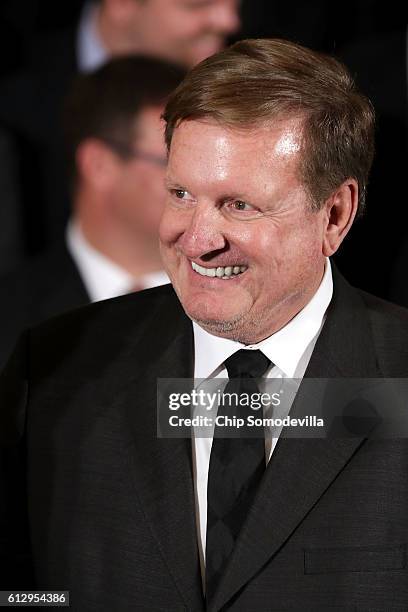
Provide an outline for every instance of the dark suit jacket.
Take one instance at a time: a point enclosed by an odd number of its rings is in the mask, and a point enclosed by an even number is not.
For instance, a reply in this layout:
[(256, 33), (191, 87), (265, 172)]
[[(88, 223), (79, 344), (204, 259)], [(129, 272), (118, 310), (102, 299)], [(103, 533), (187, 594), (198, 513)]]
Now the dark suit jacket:
[[(170, 285), (99, 303), (52, 320), (24, 334), (0, 381), (2, 464), (0, 588), (70, 589), (73, 611), (199, 611), (204, 609), (197, 548), (191, 440), (156, 438), (156, 381), (158, 377), (190, 377), (193, 373), (193, 329)], [(406, 611), (408, 607), (408, 572), (406, 554), (408, 539), (408, 442), (404, 440), (372, 440), (356, 437), (347, 439), (280, 439), (215, 598), (206, 609), (241, 611)], [(408, 312), (350, 287), (335, 271), (333, 300), (305, 375), (313, 377), (406, 377), (408, 373)]]
[(74, 262), (63, 242), (61, 245), (17, 268), (0, 279), (0, 369), (4, 364), (22, 331), (27, 327), (41, 322), (53, 316), (82, 305), (89, 303), (90, 299)]

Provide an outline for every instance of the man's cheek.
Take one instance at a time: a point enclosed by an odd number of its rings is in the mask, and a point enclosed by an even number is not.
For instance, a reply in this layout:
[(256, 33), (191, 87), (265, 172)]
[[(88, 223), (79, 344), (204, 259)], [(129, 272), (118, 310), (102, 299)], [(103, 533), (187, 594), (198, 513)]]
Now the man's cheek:
[(172, 223), (172, 219), (168, 212), (167, 208), (165, 208), (162, 215), (159, 229), (159, 233), (160, 241), (165, 245), (171, 242), (174, 232), (174, 223)]

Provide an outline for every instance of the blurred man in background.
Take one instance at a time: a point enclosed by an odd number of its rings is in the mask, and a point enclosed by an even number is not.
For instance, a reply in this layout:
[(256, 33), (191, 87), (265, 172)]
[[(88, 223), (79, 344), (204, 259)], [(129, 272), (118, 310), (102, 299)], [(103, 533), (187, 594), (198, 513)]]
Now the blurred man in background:
[(226, 37), (236, 32), (239, 27), (238, 0), (99, 0), (99, 2), (88, 2), (83, 9), (77, 33), (77, 53), (79, 70), (87, 70), (106, 60), (111, 55), (118, 55), (126, 53), (146, 53), (163, 57), (190, 67), (221, 49), (224, 45)]
[(66, 149), (72, 196), (72, 215), (67, 227), (66, 238), (48, 254), (11, 273), (0, 283), (2, 323), (0, 349), (0, 366), (23, 327), (78, 305), (165, 283), (169, 281), (163, 270), (158, 247), (158, 226), (165, 197), (163, 181), (166, 162), (161, 116), (166, 98), (182, 79), (185, 71), (160, 59), (133, 56), (114, 59), (93, 73), (83, 75), (76, 80), (66, 102), (65, 117)]
[(0, 123), (12, 132), (17, 143), (20, 170), (23, 241), (26, 255), (33, 255), (44, 250), (61, 235), (69, 213), (69, 198), (62, 155), (62, 137), (60, 121), (61, 103), (75, 73), (94, 70), (110, 58), (132, 53), (154, 56), (189, 67), (223, 47), (227, 36), (237, 31), (240, 24), (238, 14), (239, 0), (101, 0), (85, 4), (77, 27), (65, 30), (39, 42), (32, 56), (31, 67), (23, 73), (4, 80), (0, 87)]

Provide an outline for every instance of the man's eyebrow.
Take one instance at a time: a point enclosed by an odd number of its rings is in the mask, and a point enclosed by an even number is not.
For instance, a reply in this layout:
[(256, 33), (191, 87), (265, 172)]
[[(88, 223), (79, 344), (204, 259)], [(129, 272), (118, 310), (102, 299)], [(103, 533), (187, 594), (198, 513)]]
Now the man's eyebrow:
[(179, 182), (174, 180), (172, 177), (168, 176), (166, 176), (164, 180), (164, 184), (166, 188), (180, 188), (181, 186)]

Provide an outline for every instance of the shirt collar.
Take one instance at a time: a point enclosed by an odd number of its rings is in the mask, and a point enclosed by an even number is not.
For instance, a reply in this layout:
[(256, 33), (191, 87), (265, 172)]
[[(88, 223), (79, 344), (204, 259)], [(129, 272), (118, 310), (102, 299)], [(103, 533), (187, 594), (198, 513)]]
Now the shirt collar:
[(76, 44), (78, 66), (80, 72), (86, 72), (95, 70), (104, 63), (108, 58), (108, 52), (103, 45), (97, 27), (97, 22), (99, 7), (92, 2), (86, 2), (82, 10), (77, 31), (77, 46)]
[(140, 279), (140, 282), (144, 290), (145, 289), (151, 288), (170, 283), (170, 279), (165, 271), (158, 271), (143, 275)]
[(316, 340), (324, 321), (325, 313), (332, 297), (333, 291), (333, 282), (330, 261), (327, 257), (324, 275), (319, 287), (310, 301), (299, 313), (280, 330), (257, 344), (248, 346), (232, 340), (215, 336), (202, 329), (197, 323), (193, 322), (195, 353), (195, 378), (199, 379), (217, 375), (223, 368), (222, 363), (236, 351), (243, 348), (252, 350), (259, 349), (288, 377), (295, 377), (298, 364), (311, 342)]
[(165, 271), (157, 271), (135, 278), (121, 267), (94, 248), (86, 239), (77, 221), (71, 219), (67, 225), (66, 236), (67, 247), (77, 267), (88, 294), (93, 302), (118, 296), (130, 292), (137, 285), (141, 290), (169, 283), (169, 279)]
[(92, 302), (114, 297), (128, 292), (135, 282), (134, 278), (129, 273), (97, 250), (87, 241), (80, 228), (79, 223), (71, 219), (67, 225), (66, 236), (67, 247), (77, 267)]

